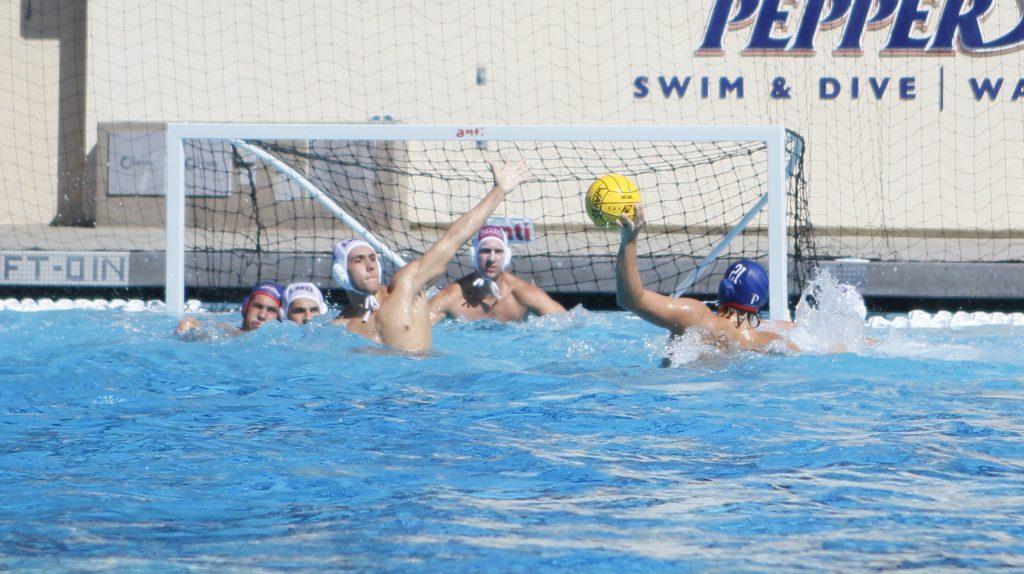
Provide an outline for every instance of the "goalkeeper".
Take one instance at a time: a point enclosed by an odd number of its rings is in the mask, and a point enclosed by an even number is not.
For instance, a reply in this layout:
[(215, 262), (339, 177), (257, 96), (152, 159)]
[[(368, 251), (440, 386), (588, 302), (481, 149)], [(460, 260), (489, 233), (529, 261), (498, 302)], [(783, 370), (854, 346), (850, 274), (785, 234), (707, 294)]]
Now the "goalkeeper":
[(523, 320), (528, 313), (542, 315), (565, 312), (564, 308), (541, 289), (505, 270), (511, 265), (512, 254), (503, 228), (495, 226), (484, 226), (475, 234), (470, 252), (475, 271), (442, 289), (430, 302), (431, 321), (436, 323), (448, 316), (464, 321), (473, 321), (487, 319), (506, 322)]
[(431, 349), (432, 327), (428, 302), (424, 289), (445, 272), (446, 267), (457, 251), (484, 223), (507, 194), (529, 176), (524, 163), (499, 165), (489, 162), (495, 183), (488, 194), (474, 207), (457, 219), (440, 239), (421, 257), (404, 266), (395, 273), (390, 285), (382, 285), (380, 265), (375, 250), (361, 239), (349, 239), (335, 245), (333, 272), (336, 281), (346, 290), (349, 300), (334, 323), (345, 325), (349, 330), (370, 340), (407, 352), (424, 352)]
[(636, 240), (644, 225), (642, 208), (637, 205), (635, 222), (624, 215), (620, 216), (621, 242), (617, 257), (616, 273), (618, 305), (653, 324), (668, 329), (673, 340), (691, 329), (699, 331), (703, 342), (725, 349), (760, 351), (786, 350), (799, 351), (798, 347), (777, 333), (758, 329), (760, 322), (757, 313), (767, 303), (768, 279), (762, 267), (753, 261), (742, 260), (730, 266), (720, 284), (718, 312), (714, 314), (703, 302), (688, 298), (674, 298), (644, 289), (637, 264)]

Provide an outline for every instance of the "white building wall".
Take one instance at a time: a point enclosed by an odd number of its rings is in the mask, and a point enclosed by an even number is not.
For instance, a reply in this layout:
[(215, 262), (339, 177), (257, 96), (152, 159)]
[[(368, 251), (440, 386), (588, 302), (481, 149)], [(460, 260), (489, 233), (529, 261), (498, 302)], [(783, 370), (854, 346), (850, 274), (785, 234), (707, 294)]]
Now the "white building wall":
[[(806, 137), (812, 221), (819, 227), (866, 233), (883, 227), (892, 233), (1010, 233), (1020, 230), (1024, 201), (1024, 99), (1009, 100), (1014, 85), (1024, 74), (1022, 50), (999, 55), (879, 56), (890, 28), (866, 31), (863, 56), (837, 57), (831, 53), (843, 29), (818, 32), (815, 53), (807, 58), (741, 55), (751, 28), (727, 32), (723, 57), (694, 56), (709, 16), (709, 1), (562, 2), (543, 0), (504, 2), (395, 0), (369, 3), (310, 0), (253, 2), (184, 0), (139, 3), (120, 0), (95, 0), (88, 4), (85, 154), (94, 153), (104, 124), (123, 122), (362, 122), (375, 115), (390, 115), (404, 123), (531, 124), (783, 124)], [(53, 217), (55, 125), (55, 46), (19, 37), (19, 3), (11, 3), (0, 16), (0, 27), (10, 38), (0, 45), (0, 60), (13, 64), (0, 72), (0, 104), (20, 112), (0, 121), (0, 136), (17, 143), (0, 151), (4, 173), (0, 219), (41, 222)], [(744, 99), (702, 99), (695, 93), (701, 76), (744, 78)], [(1012, 28), (1020, 18), (1015, 2), (1002, 0), (982, 26), (990, 38)], [(969, 77), (1004, 78), (1003, 94), (994, 102), (975, 102), (966, 82)], [(694, 76), (689, 95), (666, 99), (656, 92), (659, 75)], [(826, 102), (817, 97), (818, 79), (830, 75), (845, 82), (844, 96)], [(892, 78), (886, 95), (876, 101), (863, 83), (868, 76)], [(895, 85), (904, 75), (916, 78), (917, 99), (901, 102)], [(772, 79), (782, 76), (793, 89), (791, 100), (769, 98)], [(650, 77), (651, 96), (637, 100), (631, 83), (637, 75)], [(921, 6), (933, 11), (920, 35), (933, 33), (941, 2)], [(860, 99), (848, 99), (850, 77), (862, 78)], [(487, 84), (476, 85), (477, 66), (486, 67)], [(940, 68), (946, 81), (941, 111), (938, 88)]]

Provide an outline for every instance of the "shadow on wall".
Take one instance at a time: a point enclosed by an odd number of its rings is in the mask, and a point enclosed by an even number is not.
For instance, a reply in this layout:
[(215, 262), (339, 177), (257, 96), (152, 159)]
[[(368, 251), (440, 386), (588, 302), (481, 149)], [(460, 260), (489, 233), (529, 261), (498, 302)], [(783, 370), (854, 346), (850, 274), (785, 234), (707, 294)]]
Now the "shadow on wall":
[(57, 118), (57, 210), (50, 225), (93, 226), (95, 221), (89, 183), (86, 177), (85, 126), (86, 110), (86, 52), (87, 0), (22, 0), (20, 32), (24, 39), (57, 40), (59, 45), (59, 84)]

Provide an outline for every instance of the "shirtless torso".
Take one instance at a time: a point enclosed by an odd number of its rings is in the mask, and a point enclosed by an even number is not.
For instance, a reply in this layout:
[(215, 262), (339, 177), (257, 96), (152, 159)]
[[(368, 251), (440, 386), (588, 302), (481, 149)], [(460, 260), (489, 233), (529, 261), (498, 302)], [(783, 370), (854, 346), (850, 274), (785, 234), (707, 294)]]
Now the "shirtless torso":
[[(341, 315), (335, 322), (345, 325), (349, 330), (375, 342), (403, 351), (417, 353), (429, 351), (432, 344), (432, 326), (427, 298), (424, 289), (444, 273), (447, 264), (455, 255), (459, 248), (480, 228), (507, 194), (530, 175), (524, 163), (500, 165), (490, 164), (494, 178), (494, 186), (478, 204), (453, 222), (441, 239), (422, 256), (399, 269), (388, 286), (380, 285), (376, 256), (371, 247), (361, 247), (353, 250), (346, 263), (355, 291), (349, 291), (350, 303), (343, 308)], [(368, 294), (372, 294), (380, 305), (378, 309), (368, 309)]]
[(409, 287), (403, 292), (399, 291), (400, 278), (397, 273), (395, 279), (389, 286), (380, 288), (376, 293), (380, 308), (364, 321), (366, 309), (363, 298), (350, 293), (350, 303), (343, 307), (341, 313), (334, 323), (343, 325), (350, 331), (377, 343), (388, 345), (400, 350), (412, 352), (423, 352), (430, 349), (432, 340), (431, 327), (427, 305), (427, 297), (421, 288), (418, 293), (409, 293)]
[(487, 288), (473, 285), (479, 275), (475, 273), (467, 276), (441, 290), (430, 302), (431, 320), (436, 323), (447, 316), (463, 321), (492, 320), (503, 322), (521, 321), (529, 314), (543, 315), (565, 312), (564, 307), (552, 299), (541, 289), (506, 271), (495, 280), (502, 297), (497, 297)]

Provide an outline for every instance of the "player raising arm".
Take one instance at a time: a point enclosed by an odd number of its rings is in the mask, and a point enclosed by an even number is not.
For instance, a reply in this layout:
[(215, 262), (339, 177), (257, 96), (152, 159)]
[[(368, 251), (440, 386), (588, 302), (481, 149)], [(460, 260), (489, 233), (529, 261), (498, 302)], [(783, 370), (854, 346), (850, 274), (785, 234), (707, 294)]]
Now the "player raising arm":
[(672, 298), (643, 288), (637, 264), (636, 241), (644, 225), (643, 210), (637, 205), (635, 222), (624, 215), (619, 218), (621, 241), (617, 257), (616, 275), (618, 304), (652, 324), (668, 329), (673, 339), (692, 329), (699, 330), (705, 342), (719, 347), (767, 352), (779, 340), (790, 350), (799, 351), (797, 347), (776, 333), (758, 329), (760, 322), (757, 314), (767, 301), (768, 279), (764, 269), (754, 261), (742, 260), (730, 266), (720, 284), (718, 312), (714, 314), (703, 302), (689, 298)]
[(374, 341), (408, 352), (424, 352), (431, 348), (432, 336), (428, 302), (424, 289), (444, 273), (447, 265), (459, 249), (484, 223), (508, 193), (526, 179), (529, 174), (524, 163), (497, 165), (489, 161), (494, 181), (493, 187), (479, 203), (456, 220), (441, 238), (424, 255), (401, 268), (395, 274), (390, 285), (382, 286), (380, 268), (376, 253), (370, 245), (360, 239), (349, 239), (335, 246), (334, 277), (348, 293), (349, 301), (335, 322), (343, 324), (351, 331)]

